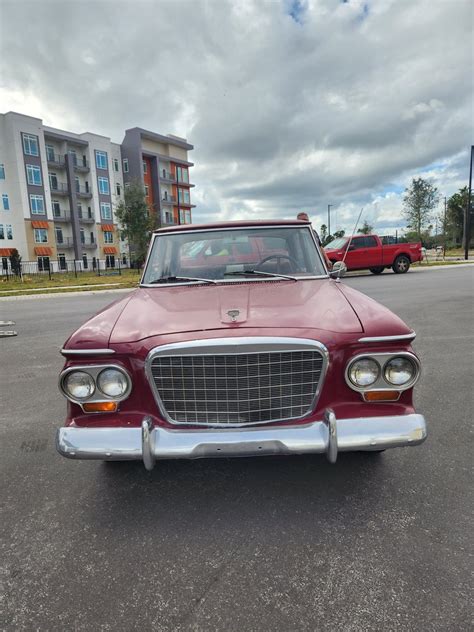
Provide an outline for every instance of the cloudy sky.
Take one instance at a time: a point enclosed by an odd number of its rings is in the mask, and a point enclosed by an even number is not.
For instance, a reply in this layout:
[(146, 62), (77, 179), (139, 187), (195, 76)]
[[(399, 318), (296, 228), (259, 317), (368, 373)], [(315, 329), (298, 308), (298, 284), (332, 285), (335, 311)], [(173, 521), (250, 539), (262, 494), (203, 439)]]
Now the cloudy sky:
[(298, 210), (307, 210), (317, 227), (326, 220), (328, 203), (333, 205), (331, 225), (348, 230), (363, 205), (365, 218), (384, 234), (402, 228), (401, 192), (413, 176), (421, 175), (434, 181), (442, 195), (449, 195), (468, 182), (468, 149), (473, 140), (472, 48), (473, 6), (470, 0), (188, 0), (160, 1), (0, 0), (0, 111), (13, 110), (42, 118), (45, 124), (77, 132), (92, 131), (122, 142), (124, 129), (136, 126), (185, 137), (193, 144), (194, 221), (251, 217), (293, 217)]

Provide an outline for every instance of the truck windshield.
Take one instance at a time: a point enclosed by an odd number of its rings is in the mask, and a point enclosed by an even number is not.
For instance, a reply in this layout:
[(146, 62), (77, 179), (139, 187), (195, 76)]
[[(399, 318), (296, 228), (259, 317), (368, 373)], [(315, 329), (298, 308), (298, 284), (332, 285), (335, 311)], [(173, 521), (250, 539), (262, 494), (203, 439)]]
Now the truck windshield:
[(333, 240), (324, 247), (326, 249), (338, 249), (342, 248), (347, 241), (347, 240), (346, 236), (342, 238), (338, 238)]
[(142, 280), (143, 284), (159, 284), (160, 279), (180, 283), (200, 282), (206, 280), (232, 282), (238, 281), (267, 280), (274, 275), (278, 278), (290, 277), (301, 278), (327, 275), (309, 227), (280, 226), (278, 227), (179, 231), (155, 235), (153, 243)]

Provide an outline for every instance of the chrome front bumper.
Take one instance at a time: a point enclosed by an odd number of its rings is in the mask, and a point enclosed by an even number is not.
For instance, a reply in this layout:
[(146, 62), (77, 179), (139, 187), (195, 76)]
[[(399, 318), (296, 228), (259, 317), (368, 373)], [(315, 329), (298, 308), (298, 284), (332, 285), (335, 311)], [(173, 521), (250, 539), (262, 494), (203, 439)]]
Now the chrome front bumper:
[(325, 453), (331, 462), (336, 462), (338, 451), (369, 451), (420, 444), (425, 440), (427, 434), (424, 416), (417, 414), (398, 416), (345, 419), (336, 420), (334, 413), (326, 409), (324, 420), (303, 426), (295, 426), (236, 429), (171, 430), (155, 426), (147, 416), (143, 421), (141, 428), (89, 428), (65, 427), (58, 429), (56, 439), (57, 451), (65, 457), (77, 459), (126, 460), (143, 460), (145, 467), (151, 471), (157, 459), (227, 457), (320, 453)]

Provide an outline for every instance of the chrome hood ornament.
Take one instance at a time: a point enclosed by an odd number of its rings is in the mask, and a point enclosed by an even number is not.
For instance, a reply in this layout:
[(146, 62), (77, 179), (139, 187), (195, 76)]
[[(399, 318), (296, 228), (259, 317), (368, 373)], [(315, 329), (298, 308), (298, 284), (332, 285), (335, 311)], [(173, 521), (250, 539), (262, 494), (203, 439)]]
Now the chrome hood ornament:
[(231, 322), (236, 322), (237, 319), (240, 314), (240, 311), (236, 309), (232, 309), (232, 310), (227, 311), (228, 316), (231, 318)]

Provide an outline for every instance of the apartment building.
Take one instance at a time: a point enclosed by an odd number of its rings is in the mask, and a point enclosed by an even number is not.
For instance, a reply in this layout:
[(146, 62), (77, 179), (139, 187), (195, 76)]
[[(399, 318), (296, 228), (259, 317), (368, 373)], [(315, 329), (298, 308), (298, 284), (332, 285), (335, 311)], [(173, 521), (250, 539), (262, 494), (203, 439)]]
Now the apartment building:
[(125, 186), (132, 180), (139, 180), (144, 184), (146, 199), (152, 212), (156, 214), (156, 225), (181, 224), (191, 223), (191, 213), (194, 206), (191, 202), (191, 188), (196, 186), (190, 182), (189, 169), (194, 164), (188, 161), (188, 152), (194, 148), (185, 139), (172, 135), (163, 136), (137, 127), (127, 130), (121, 146)]
[(24, 261), (35, 262), (39, 270), (49, 269), (58, 270), (65, 269), (71, 260), (84, 269), (102, 266), (128, 265), (133, 252), (121, 235), (114, 210), (124, 195), (124, 189), (134, 178), (143, 184), (150, 211), (156, 215), (156, 225), (191, 222), (190, 183), (188, 169), (193, 164), (187, 161), (187, 151), (194, 148), (184, 140), (173, 136), (163, 136), (137, 128), (127, 130), (122, 144), (112, 142), (110, 138), (92, 133), (77, 134), (45, 126), (41, 119), (9, 112), (0, 116), (0, 246), (1, 269), (6, 269), (12, 249), (17, 249)]

